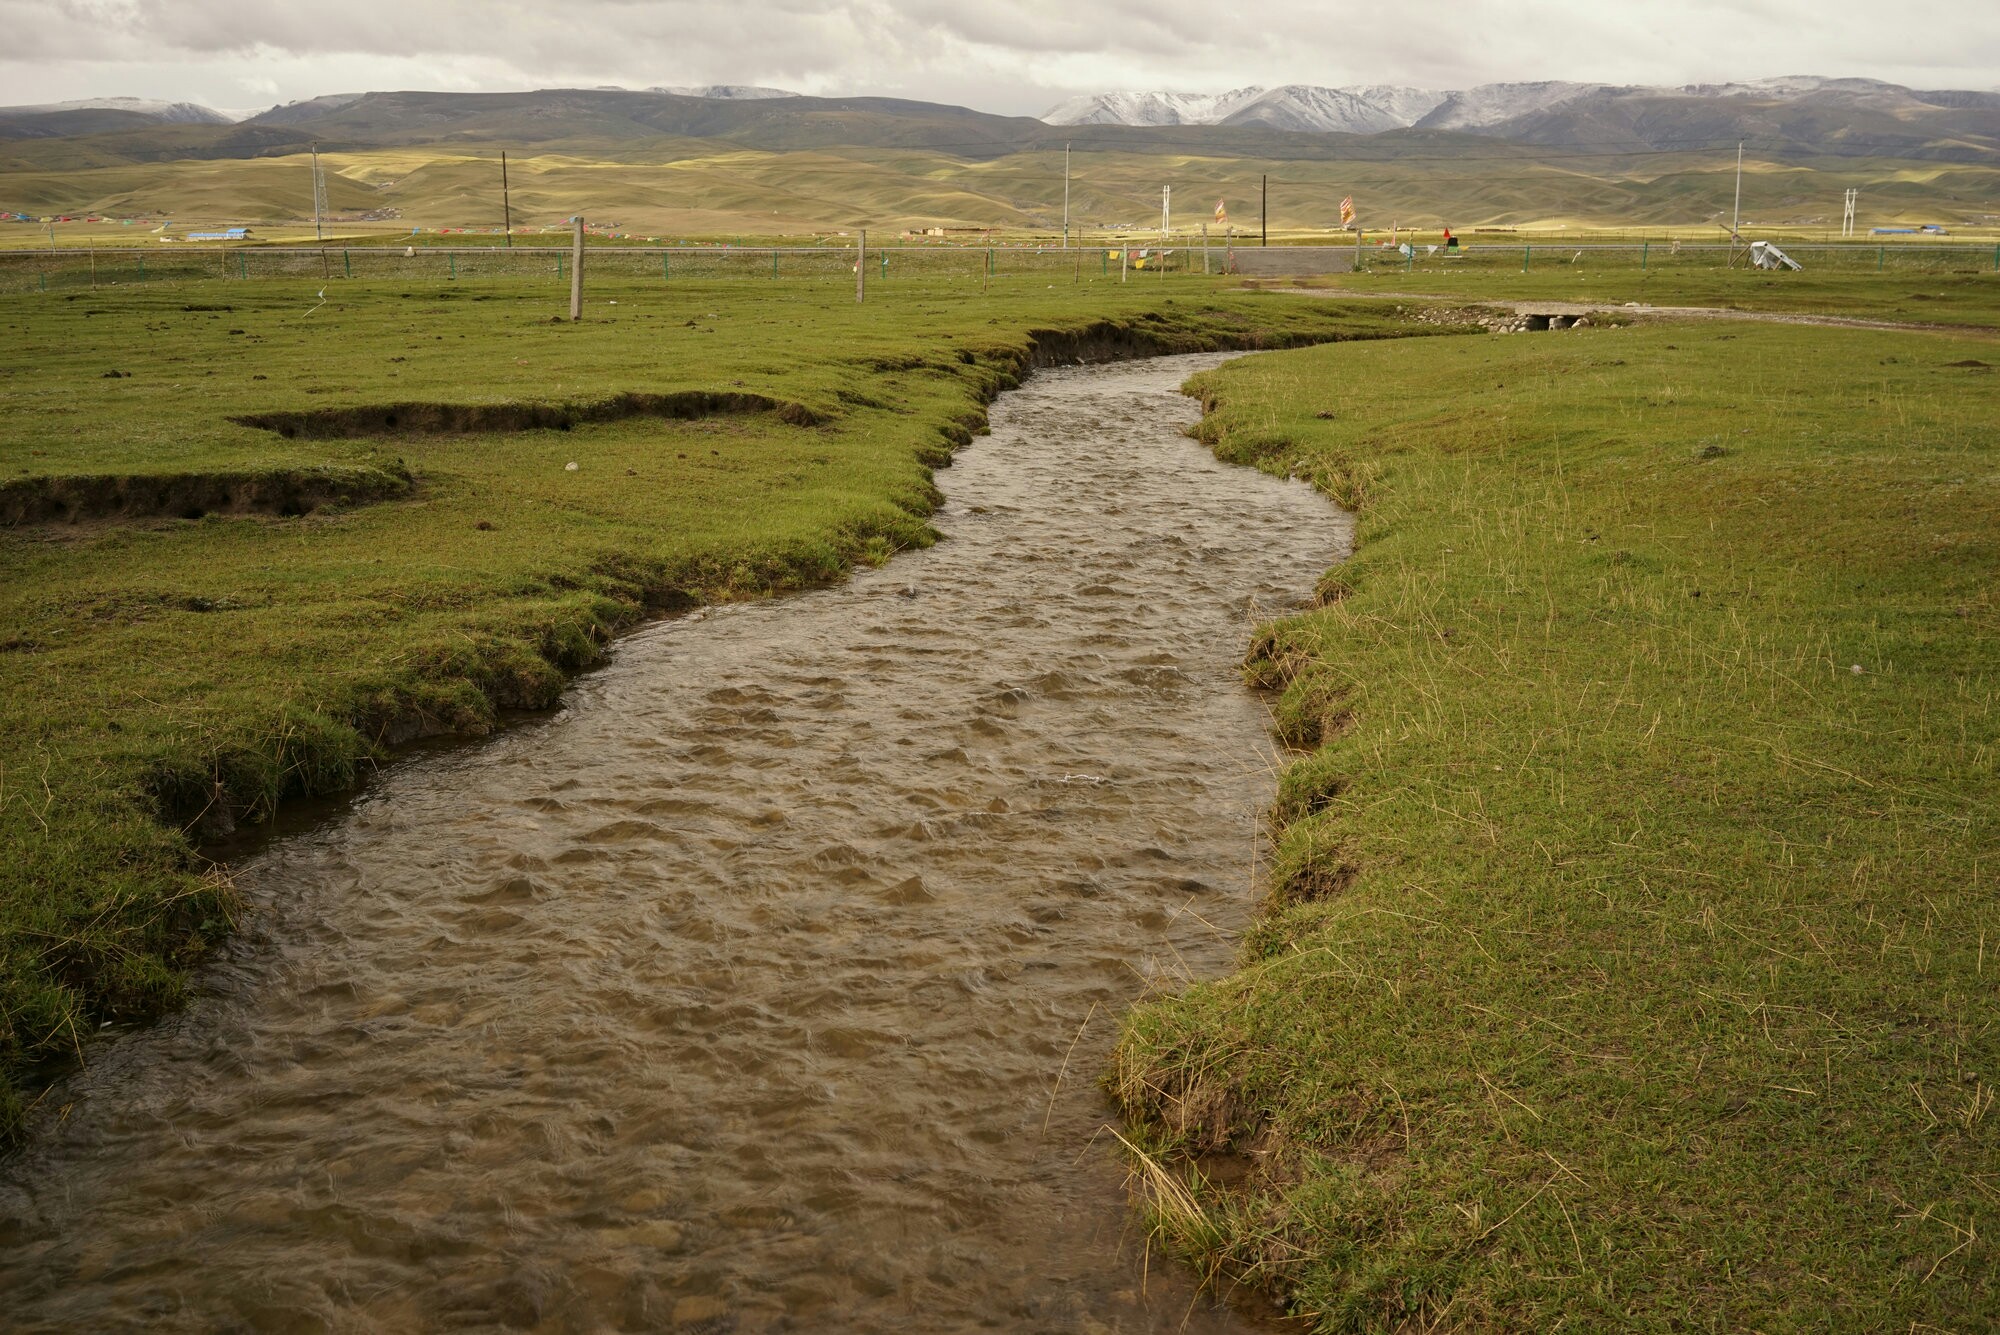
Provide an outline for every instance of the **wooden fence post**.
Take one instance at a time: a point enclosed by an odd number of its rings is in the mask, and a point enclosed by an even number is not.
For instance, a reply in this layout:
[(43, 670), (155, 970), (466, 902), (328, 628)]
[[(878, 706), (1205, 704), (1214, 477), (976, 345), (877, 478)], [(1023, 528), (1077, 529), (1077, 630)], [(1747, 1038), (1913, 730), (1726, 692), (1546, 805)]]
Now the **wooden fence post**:
[(585, 229), (584, 218), (579, 214), (574, 221), (574, 233), (571, 282), (570, 317), (572, 322), (580, 321), (582, 312)]

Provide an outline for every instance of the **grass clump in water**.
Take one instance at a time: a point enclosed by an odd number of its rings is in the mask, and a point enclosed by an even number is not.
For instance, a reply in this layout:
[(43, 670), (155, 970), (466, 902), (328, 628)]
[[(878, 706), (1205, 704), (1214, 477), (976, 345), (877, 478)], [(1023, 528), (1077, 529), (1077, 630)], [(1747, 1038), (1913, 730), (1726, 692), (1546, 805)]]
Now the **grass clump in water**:
[(1959, 337), (1732, 323), (1318, 349), (1238, 362), (1199, 379), (1217, 453), (1281, 472), (1335, 479), (1362, 498), (1358, 551), (1321, 607), (1266, 628), (1250, 659), (1299, 755), (1281, 780), (1272, 896), (1234, 975), (1141, 1009), (1127, 1022), (1110, 1087), (1156, 1159), (1241, 1156), (1248, 1180), (1204, 1207), (1186, 1242), (1213, 1270), (1266, 1287), (1320, 1329), (1969, 1329), (1993, 1322), (2000, 1209), (2000, 911), (1993, 891), (2000, 806), (2000, 384), (1969, 367), (1990, 345)]

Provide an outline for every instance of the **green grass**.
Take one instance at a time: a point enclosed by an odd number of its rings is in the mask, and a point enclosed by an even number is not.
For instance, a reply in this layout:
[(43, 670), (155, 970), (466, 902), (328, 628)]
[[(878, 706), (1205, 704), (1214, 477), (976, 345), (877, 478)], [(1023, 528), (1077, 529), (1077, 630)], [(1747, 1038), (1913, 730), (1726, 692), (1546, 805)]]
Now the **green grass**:
[[(566, 288), (570, 246), (566, 237), (519, 238), (511, 251), (493, 243), (499, 238), (471, 238), (470, 246), (446, 246), (468, 238), (399, 236), (384, 244), (270, 247), (189, 247), (148, 252), (125, 249), (50, 256), (34, 251), (0, 252), (0, 292), (69, 294), (157, 282), (219, 279), (295, 279), (315, 289), (328, 279), (453, 286), (470, 281), (501, 284), (506, 291), (543, 290), (560, 300)], [(585, 266), (592, 279), (674, 282), (736, 280), (760, 287), (770, 282), (819, 284), (830, 296), (852, 291), (855, 238), (808, 241), (773, 254), (762, 242), (650, 247), (592, 239)], [(1118, 247), (999, 246), (915, 243), (884, 251), (872, 233), (869, 257), (871, 284), (942, 283), (951, 291), (1036, 280), (1046, 286), (1111, 286), (1119, 281)], [(1174, 278), (1202, 276), (1202, 251), (1176, 247), (1171, 266)], [(1151, 265), (1127, 275), (1133, 283), (1159, 276)], [(1216, 276), (1223, 267), (1224, 250), (1217, 245), (1209, 257)]]
[[(552, 282), (449, 282), (434, 274), (405, 285), (288, 280), (163, 283), (0, 298), (9, 359), (0, 377), (0, 503), (29, 496), (83, 507), (76, 521), (0, 529), (0, 1030), (0, 1137), (19, 1129), (18, 1091), (80, 1052), (100, 1024), (150, 1017), (185, 994), (189, 970), (237, 911), (227, 883), (193, 856), (191, 837), (264, 816), (284, 799), (351, 787), (400, 738), (485, 732), (504, 708), (551, 705), (569, 673), (598, 659), (606, 639), (652, 612), (809, 585), (930, 540), (931, 470), (983, 423), (983, 404), (1026, 368), (1031, 331), (1085, 331), (1149, 351), (1269, 345), (1408, 332), (1380, 314), (1218, 291), (1208, 284), (878, 283), (865, 307), (853, 303), (851, 284), (594, 280), (586, 322), (566, 321), (566, 288)], [(541, 430), (412, 433), (427, 405), (541, 410)], [(327, 413), (378, 427), (391, 410), (404, 426), (386, 434), (289, 438), (232, 418)], [(623, 393), (714, 395), (697, 417), (589, 420)], [(105, 514), (105, 497), (167, 499), (163, 514)], [(303, 479), (324, 483), (314, 506), (272, 504)]]
[(1310, 286), (1346, 295), (1419, 292), (1447, 302), (1476, 303), (1482, 300), (1548, 300), (1617, 306), (1628, 303), (1698, 306), (1782, 313), (1809, 313), (1913, 323), (2000, 326), (2000, 277), (1991, 247), (1970, 251), (1891, 250), (1878, 273), (1876, 247), (1864, 247), (1835, 261), (1801, 249), (1804, 272), (1761, 272), (1741, 263), (1731, 269), (1723, 252), (1686, 252), (1676, 258), (1654, 251), (1641, 269), (1639, 250), (1581, 253), (1572, 248), (1535, 251), (1524, 274), (1521, 245), (1502, 248), (1477, 245), (1465, 259), (1445, 261), (1425, 257), (1406, 269), (1404, 261), (1369, 255), (1367, 271), (1311, 281)]
[(1324, 581), (1325, 605), (1267, 628), (1248, 670), (1275, 689), (1280, 732), (1299, 752), (1282, 775), (1269, 900), (1234, 973), (1131, 1016), (1109, 1081), (1154, 1165), (1178, 1165), (1179, 1195), (1152, 1178), (1162, 1232), (1206, 1269), (1269, 1289), (1320, 1330), (1975, 1330), (2000, 1324), (1999, 910), (2000, 382), (1993, 342), (1940, 335), (1712, 323), (1317, 349), (1235, 362), (1198, 382), (1213, 409), (1201, 429), (1222, 457), (1311, 478), (1361, 511), (1358, 554)]

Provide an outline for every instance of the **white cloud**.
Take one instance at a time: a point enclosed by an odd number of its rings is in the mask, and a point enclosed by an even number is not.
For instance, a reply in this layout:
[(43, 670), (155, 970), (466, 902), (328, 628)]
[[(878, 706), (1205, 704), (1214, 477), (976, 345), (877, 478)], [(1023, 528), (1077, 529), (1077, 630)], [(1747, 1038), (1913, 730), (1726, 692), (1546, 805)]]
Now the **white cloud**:
[(1087, 7), (1068, 0), (759, 0), (731, 5), (664, 0), (424, 0), (351, 0), (338, 9), (191, 0), (0, 0), (0, 77), (16, 103), (120, 92), (238, 106), (368, 88), (505, 89), (566, 85), (760, 83), (831, 95), (895, 95), (1030, 115), (1071, 92), (1127, 87), (1209, 91), (1255, 83), (1395, 83), (1452, 88), (1493, 81), (1564, 79), (1673, 84), (1797, 73), (1870, 76), (1926, 87), (2000, 86), (2000, 7), (1963, 9), (1934, 24), (1885, 22), (1879, 5), (1848, 0), (1691, 0), (1611, 5), (1598, 0), (1460, 0), (1415, 22), (1356, 20), (1318, 0), (1272, 0), (1252, 12), (1227, 15), (1207, 0), (1109, 0)]

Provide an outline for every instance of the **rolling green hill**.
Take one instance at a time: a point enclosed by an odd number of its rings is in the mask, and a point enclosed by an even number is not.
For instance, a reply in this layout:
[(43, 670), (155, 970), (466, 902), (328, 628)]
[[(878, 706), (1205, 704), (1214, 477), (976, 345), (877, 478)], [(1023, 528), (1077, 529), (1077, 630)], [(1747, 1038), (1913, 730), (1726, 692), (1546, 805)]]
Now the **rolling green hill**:
[[(1239, 230), (1254, 229), (1260, 192), (1269, 178), (1271, 225), (1279, 230), (1332, 227), (1341, 197), (1355, 196), (1367, 226), (1581, 225), (1708, 226), (1724, 216), (1733, 194), (1735, 156), (1728, 123), (1688, 122), (1699, 146), (1671, 152), (1633, 145), (1631, 103), (1612, 100), (1571, 115), (1571, 139), (1602, 117), (1605, 147), (1518, 143), (1461, 131), (1403, 130), (1368, 136), (1288, 132), (1253, 126), (1068, 126), (896, 99), (723, 100), (613, 91), (551, 90), (514, 94), (381, 93), (288, 106), (239, 125), (147, 124), (81, 134), (23, 136), (0, 116), (0, 210), (34, 215), (141, 215), (191, 223), (272, 223), (312, 217), (307, 151), (316, 143), (328, 170), (329, 205), (336, 215), (378, 214), (423, 227), (496, 227), (501, 219), (498, 155), (510, 154), (516, 221), (533, 227), (584, 213), (648, 235), (793, 234), (852, 228), (982, 227), (1051, 232), (1061, 226), (1064, 145), (1072, 145), (1071, 219), (1087, 232), (1154, 227), (1163, 185), (1173, 187), (1177, 217), (1192, 225), (1224, 199)], [(1953, 152), (1965, 161), (1841, 155), (1863, 143), (1828, 120), (1815, 147), (1788, 129), (1746, 162), (1745, 216), (1766, 224), (1815, 227), (1837, 219), (1843, 190), (1861, 188), (1866, 222), (2000, 220), (2000, 156), (1965, 136)], [(125, 114), (88, 112), (87, 128)], [(1724, 115), (1693, 98), (1694, 117)]]

